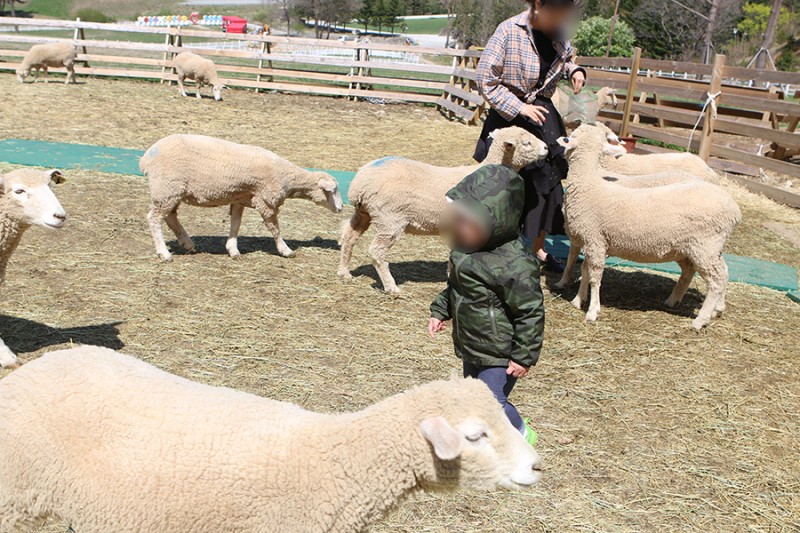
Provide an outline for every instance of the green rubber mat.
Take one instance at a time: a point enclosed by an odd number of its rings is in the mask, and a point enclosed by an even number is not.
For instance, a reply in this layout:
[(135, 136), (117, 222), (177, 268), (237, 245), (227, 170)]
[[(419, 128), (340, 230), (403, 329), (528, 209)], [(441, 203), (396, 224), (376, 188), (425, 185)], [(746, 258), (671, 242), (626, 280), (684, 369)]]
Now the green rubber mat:
[[(63, 169), (81, 169), (120, 174), (141, 175), (139, 168), (139, 161), (144, 151), (91, 145), (58, 143), (39, 141), (9, 139), (0, 141), (0, 161), (13, 164)], [(343, 198), (347, 198), (349, 186), (355, 176), (355, 172), (326, 170), (338, 180)]]
[[(779, 291), (798, 291), (798, 270), (786, 265), (735, 255), (723, 254), (729, 270), (729, 279), (732, 281), (767, 287)], [(681, 270), (675, 262), (663, 263), (649, 263), (645, 264), (633, 262), (610, 256), (606, 261), (607, 266), (629, 267), (652, 270), (674, 274), (680, 274)], [(564, 236), (554, 236), (547, 239), (547, 250), (555, 256), (564, 259), (568, 256), (570, 246), (568, 238)]]
[[(143, 151), (91, 145), (56, 143), (40, 141), (9, 139), (0, 141), (0, 161), (13, 164), (65, 169), (83, 169), (122, 174), (141, 175), (138, 164)], [(789, 297), (800, 303), (797, 269), (788, 266), (740, 256), (725, 255), (729, 270), (730, 279), (734, 281), (763, 286), (777, 290), (789, 292)], [(607, 261), (607, 265), (640, 268), (676, 274), (681, 273), (677, 263), (641, 264), (611, 257)], [(565, 237), (548, 238), (548, 249), (555, 257), (566, 258), (569, 250), (569, 240)], [(347, 193), (355, 172), (327, 170), (338, 180), (343, 198), (347, 198)]]

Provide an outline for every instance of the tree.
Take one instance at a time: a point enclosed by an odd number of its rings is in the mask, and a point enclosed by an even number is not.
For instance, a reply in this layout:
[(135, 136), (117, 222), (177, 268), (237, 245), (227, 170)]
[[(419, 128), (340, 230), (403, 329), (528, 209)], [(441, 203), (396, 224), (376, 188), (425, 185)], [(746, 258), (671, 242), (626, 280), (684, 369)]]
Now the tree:
[(782, 4), (782, 0), (773, 0), (770, 15), (766, 27), (760, 49), (757, 56), (755, 66), (759, 69), (765, 68), (769, 49), (773, 45), (777, 28), (779, 15), (780, 15)]
[(286, 23), (286, 32), (287, 36), (291, 35), (291, 23), (295, 0), (277, 0), (277, 4), (279, 8), (280, 12), (281, 19)]
[(358, 23), (364, 26), (364, 30), (367, 31), (369, 26), (373, 21), (375, 17), (375, 11), (374, 13), (375, 5), (375, 0), (363, 0), (360, 8), (356, 15)]
[(383, 24), (390, 27), (390, 33), (394, 33), (394, 27), (401, 23), (402, 19), (400, 17), (403, 13), (403, 6), (400, 0), (387, 0), (385, 4), (386, 5), (386, 9), (384, 17)]
[[(612, 20), (598, 16), (586, 19), (579, 24), (577, 32), (571, 42), (580, 55), (597, 57), (606, 55), (607, 44), (606, 40), (609, 33)], [(619, 20), (616, 25), (610, 49), (610, 56), (617, 57), (630, 57), (633, 52), (635, 37), (633, 30), (626, 22)]]
[(465, 48), (475, 44), (482, 45), (486, 43), (498, 25), (503, 21), (520, 12), (520, 3), (516, 0), (456, 0), (455, 5), (455, 30), (459, 41)]

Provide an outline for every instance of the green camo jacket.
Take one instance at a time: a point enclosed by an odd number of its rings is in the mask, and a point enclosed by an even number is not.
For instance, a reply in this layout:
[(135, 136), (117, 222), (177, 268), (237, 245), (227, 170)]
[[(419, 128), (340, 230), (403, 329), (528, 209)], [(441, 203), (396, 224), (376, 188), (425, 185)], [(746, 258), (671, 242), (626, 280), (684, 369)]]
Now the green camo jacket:
[(504, 165), (490, 165), (481, 168), (466, 178), (446, 194), (449, 198), (460, 202), (476, 216), (484, 220), (491, 229), (491, 237), (485, 246), (477, 252), (465, 253), (453, 250), (450, 257), (450, 273), (447, 286), (431, 304), (431, 316), (443, 320), (453, 320), (452, 329), (456, 355), (468, 363), (480, 366), (505, 366), (512, 360), (526, 367), (536, 364), (542, 347), (544, 328), (544, 307), (539, 278), (539, 264), (520, 236), (519, 226), (524, 204), (524, 181), (518, 174)]

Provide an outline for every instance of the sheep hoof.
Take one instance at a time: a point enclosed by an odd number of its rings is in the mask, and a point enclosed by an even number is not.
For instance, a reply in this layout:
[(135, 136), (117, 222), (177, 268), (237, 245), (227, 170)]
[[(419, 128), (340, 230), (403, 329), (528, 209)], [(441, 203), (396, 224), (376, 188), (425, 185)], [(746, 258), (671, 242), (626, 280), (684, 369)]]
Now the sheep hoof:
[(665, 300), (664, 305), (668, 308), (674, 308), (679, 304), (678, 300), (671, 298), (667, 298), (669, 299)]
[(296, 252), (291, 250), (287, 252), (280, 252), (280, 255), (285, 258), (293, 258), (296, 256)]
[(598, 317), (597, 313), (588, 312), (585, 317), (585, 321), (588, 323), (592, 323), (596, 322)]
[(4, 345), (0, 354), (0, 368), (11, 369), (19, 367), (19, 363), (17, 358), (15, 354), (6, 347)]
[(401, 293), (400, 289), (398, 287), (395, 286), (391, 287), (384, 288), (384, 292), (387, 294), (397, 295)]
[(172, 260), (172, 255), (167, 253), (168, 254), (165, 254), (159, 253), (158, 256), (161, 261), (166, 262), (171, 262)]
[(581, 300), (580, 296), (576, 296), (572, 301), (571, 299), (571, 304), (577, 309), (582, 309), (583, 303), (582, 298)]
[(702, 320), (698, 317), (692, 322), (692, 326), (695, 331), (699, 333), (709, 322), (709, 320)]
[(231, 253), (229, 254), (231, 258), (232, 259), (238, 261), (242, 259), (242, 255), (238, 252), (234, 253)]
[(350, 271), (346, 269), (342, 269), (344, 270), (339, 270), (337, 273), (338, 276), (344, 280), (348, 280), (348, 281), (353, 279), (353, 277)]

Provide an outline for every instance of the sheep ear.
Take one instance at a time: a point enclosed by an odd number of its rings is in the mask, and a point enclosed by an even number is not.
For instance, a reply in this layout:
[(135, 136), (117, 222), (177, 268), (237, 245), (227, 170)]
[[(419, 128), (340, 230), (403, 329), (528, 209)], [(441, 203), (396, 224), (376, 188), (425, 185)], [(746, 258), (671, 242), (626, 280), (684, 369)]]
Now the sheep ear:
[(53, 169), (48, 171), (51, 181), (56, 184), (60, 184), (66, 182), (66, 179), (61, 171), (57, 169)]
[(320, 188), (328, 192), (333, 192), (336, 190), (337, 186), (336, 182), (329, 178), (325, 177), (319, 180), (318, 185)]
[(462, 441), (459, 434), (447, 421), (444, 417), (438, 416), (423, 420), (420, 424), (420, 428), (424, 437), (432, 446), (435, 454), (439, 459), (447, 461), (457, 458), (462, 453)]
[(505, 141), (504, 142), (504, 148), (507, 150), (515, 148), (517, 142), (513, 140), (507, 140)]
[(603, 147), (603, 154), (616, 157), (623, 155), (627, 152), (623, 146), (610, 144), (611, 143), (605, 143)]

